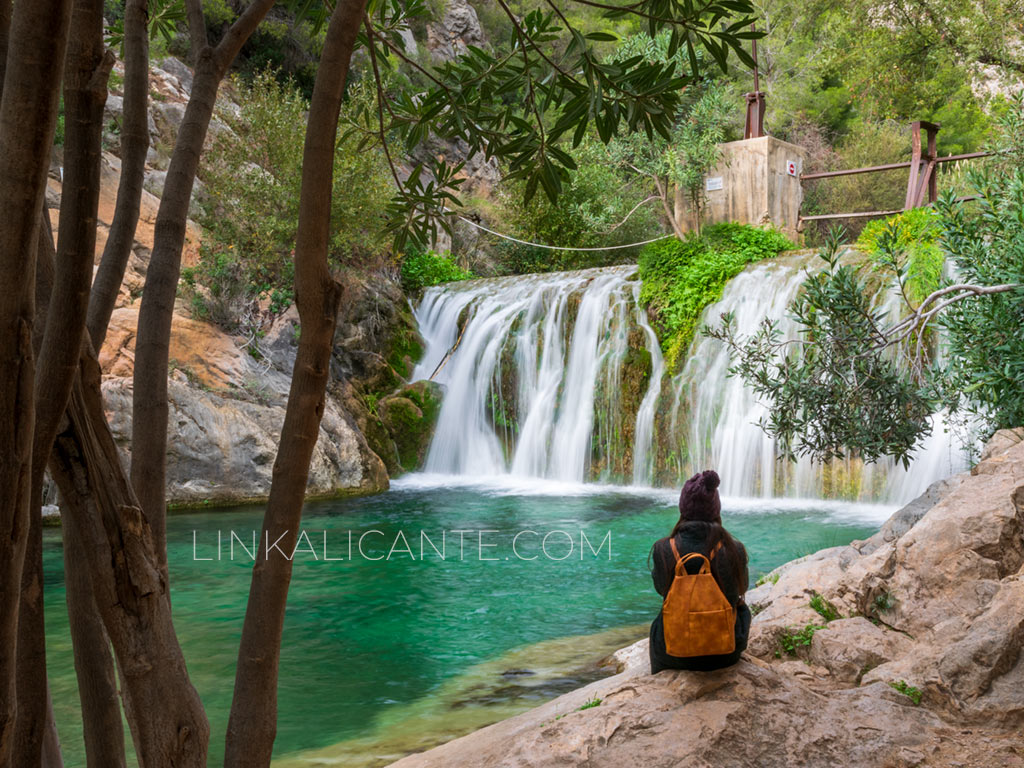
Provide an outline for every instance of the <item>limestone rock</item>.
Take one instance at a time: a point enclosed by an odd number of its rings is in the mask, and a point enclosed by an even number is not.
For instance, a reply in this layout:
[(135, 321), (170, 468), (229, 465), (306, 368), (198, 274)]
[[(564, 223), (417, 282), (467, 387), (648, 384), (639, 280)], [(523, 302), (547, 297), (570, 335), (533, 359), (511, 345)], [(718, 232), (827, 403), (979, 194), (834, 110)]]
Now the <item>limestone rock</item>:
[(427, 47), (434, 59), (440, 61), (449, 61), (467, 52), (467, 46), (471, 45), (481, 47), (487, 43), (476, 10), (465, 0), (448, 0), (443, 17), (439, 22), (429, 23), (427, 30)]
[[(526, 713), (421, 754), (408, 756), (394, 764), (395, 768), (503, 766), (507, 768), (561, 766), (675, 768), (682, 764), (769, 768), (776, 766), (890, 766), (901, 749), (928, 752), (932, 731), (941, 725), (937, 717), (926, 710), (906, 705), (906, 699), (882, 684), (827, 697), (807, 690), (799, 682), (761, 662), (743, 660), (733, 668), (712, 673), (664, 672), (652, 676), (628, 672), (597, 682)], [(601, 705), (577, 712), (580, 705), (597, 697)]]
[(160, 63), (160, 69), (165, 72), (175, 77), (186, 96), (191, 94), (193, 80), (193, 72), (188, 66), (178, 59), (174, 57), (166, 57)]
[(880, 628), (861, 616), (832, 621), (824, 628), (816, 631), (811, 642), (810, 661), (827, 669), (837, 679), (843, 682), (856, 683), (869, 670), (891, 660), (907, 650), (911, 642), (901, 634)]
[[(235, 399), (198, 388), (173, 376), (169, 385), (171, 439), (168, 443), (167, 468), (168, 501), (179, 504), (224, 503), (263, 499), (269, 494), (272, 470), (285, 413), (284, 405)], [(365, 448), (365, 442), (334, 403), (328, 401), (310, 468), (307, 494), (327, 496), (343, 491), (369, 492), (386, 488), (386, 475), (382, 475), (379, 460)], [(104, 381), (103, 389), (108, 418), (117, 443), (128, 453), (130, 449), (131, 421), (131, 379), (111, 378)]]

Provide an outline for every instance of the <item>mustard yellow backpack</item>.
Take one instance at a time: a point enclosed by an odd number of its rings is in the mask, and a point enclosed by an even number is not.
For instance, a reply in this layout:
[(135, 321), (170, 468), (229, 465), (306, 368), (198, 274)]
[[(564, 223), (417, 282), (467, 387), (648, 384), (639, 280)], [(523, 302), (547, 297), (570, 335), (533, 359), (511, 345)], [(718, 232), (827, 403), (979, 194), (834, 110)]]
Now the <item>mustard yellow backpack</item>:
[[(684, 658), (729, 654), (735, 650), (735, 630), (736, 610), (725, 596), (711, 572), (710, 559), (695, 551), (681, 558), (673, 537), (670, 541), (675, 563), (675, 577), (663, 604), (662, 612), (666, 650), (669, 655)], [(698, 558), (703, 561), (697, 574), (686, 572), (685, 563)], [(711, 554), (712, 560), (720, 547), (720, 543)]]

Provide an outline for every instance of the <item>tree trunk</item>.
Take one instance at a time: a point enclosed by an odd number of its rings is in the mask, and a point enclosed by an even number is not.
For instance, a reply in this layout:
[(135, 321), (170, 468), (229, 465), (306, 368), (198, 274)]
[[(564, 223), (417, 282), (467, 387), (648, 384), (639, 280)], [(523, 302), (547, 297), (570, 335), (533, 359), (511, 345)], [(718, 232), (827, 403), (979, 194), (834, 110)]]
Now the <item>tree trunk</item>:
[(46, 669), (42, 558), (42, 487), (47, 460), (74, 381), (84, 329), (94, 257), (100, 172), (100, 149), (107, 78), (114, 57), (104, 54), (102, 0), (74, 0), (64, 79), (64, 94), (66, 134), (64, 188), (60, 213), (60, 233), (52, 291), (46, 315), (38, 314), (37, 322), (46, 317), (35, 383), (35, 424), (32, 457), (30, 527), (23, 573), (18, 633), (17, 675), (18, 715), (13, 759), (18, 766), (40, 766), (46, 719)]
[(201, 0), (184, 0), (190, 39), (189, 62), (196, 67), (202, 52), (208, 45), (208, 39), (204, 15), (201, 4)]
[(2, 94), (6, 65), (6, 61), (11, 19), (11, 0), (0, 0), (0, 94)]
[[(263, 527), (263, 541), (281, 538), (283, 551), (292, 552), (300, 525), (310, 461), (319, 434), (341, 288), (330, 274), (327, 260), (335, 146), (341, 102), (353, 48), (367, 0), (339, 0), (332, 13), (311, 101), (303, 157), (300, 208), (295, 253), (295, 295), (302, 329)], [(235, 688), (226, 739), (225, 768), (256, 768), (269, 766), (276, 734), (278, 668), (287, 595), (292, 571), (291, 559), (272, 556), (263, 548), (254, 564), (236, 671)]]
[(216, 49), (205, 46), (196, 65), (192, 91), (171, 158), (155, 226), (154, 244), (141, 301), (137, 332), (133, 384), (132, 443), (131, 477), (135, 491), (153, 530), (154, 541), (161, 568), (166, 576), (166, 455), (168, 408), (167, 392), (170, 333), (191, 193), (220, 81), (240, 49), (273, 4), (273, 0), (255, 0), (232, 26)]
[(63, 768), (63, 760), (60, 746), (60, 742), (53, 713), (52, 699), (49, 684), (47, 684), (46, 695), (46, 721), (42, 753), (41, 768)]
[(124, 27), (125, 64), (123, 114), (121, 129), (121, 170), (115, 210), (99, 267), (94, 280), (87, 319), (87, 326), (94, 348), (98, 350), (102, 347), (108, 323), (114, 309), (134, 241), (139, 215), (146, 156), (149, 148), (148, 115), (148, 62), (149, 56), (147, 22), (148, 0), (128, 0), (125, 8)]
[(22, 570), (28, 533), (34, 417), (34, 359), (31, 340), (34, 317), (34, 261), (47, 172), (57, 116), (59, 84), (67, 41), (71, 0), (38, 0), (20, 3), (12, 11), (4, 81), (5, 85), (0, 103), (0, 180), (0, 271), (5, 283), (0, 295), (0, 447), (0, 765), (8, 765), (13, 745), (16, 708), (16, 642)]
[(198, 696), (188, 677), (186, 665), (173, 628), (166, 583), (154, 550), (152, 533), (122, 468), (118, 452), (104, 414), (100, 384), (100, 369), (93, 349), (85, 341), (79, 371), (68, 408), (69, 422), (56, 438), (49, 468), (65, 503), (62, 510), (69, 533), (82, 543), (98, 607), (115, 652), (123, 683), (125, 707), (141, 768), (205, 768), (210, 728)]
[[(81, 535), (75, 532), (74, 524), (86, 511), (62, 516), (62, 532), (64, 545), (65, 583), (70, 632), (82, 711), (87, 768), (125, 768), (125, 754), (122, 717), (110, 644), (96, 605)], [(44, 208), (41, 223), (37, 256), (36, 289), (37, 314), (44, 317), (49, 305), (54, 277), (55, 248), (48, 213)], [(60, 754), (55, 754), (55, 725), (52, 721), (52, 702), (48, 702), (47, 727), (43, 743), (43, 768), (55, 767)], [(34, 332), (36, 349), (42, 344), (42, 323)], [(62, 508), (75, 501), (76, 497), (61, 500)], [(19, 672), (22, 657), (19, 652)]]

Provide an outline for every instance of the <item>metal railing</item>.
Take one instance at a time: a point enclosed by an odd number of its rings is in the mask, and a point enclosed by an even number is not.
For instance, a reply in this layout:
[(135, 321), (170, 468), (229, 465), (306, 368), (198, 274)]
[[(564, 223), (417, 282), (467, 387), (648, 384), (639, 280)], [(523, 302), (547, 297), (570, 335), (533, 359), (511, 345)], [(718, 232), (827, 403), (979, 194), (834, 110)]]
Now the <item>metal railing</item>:
[[(912, 158), (908, 161), (851, 169), (803, 174), (799, 176), (801, 184), (806, 181), (894, 170), (905, 168), (909, 169), (906, 197), (903, 208), (897, 209), (810, 215), (798, 217), (798, 229), (802, 229), (804, 222), (825, 220), (884, 217), (925, 205), (935, 202), (937, 198), (937, 184), (936, 171), (939, 164), (968, 160), (988, 156), (991, 152), (976, 152), (939, 157), (937, 153), (936, 138), (940, 125), (924, 121), (916, 121), (911, 124), (912, 140)], [(922, 129), (925, 133), (926, 143), (922, 147)]]

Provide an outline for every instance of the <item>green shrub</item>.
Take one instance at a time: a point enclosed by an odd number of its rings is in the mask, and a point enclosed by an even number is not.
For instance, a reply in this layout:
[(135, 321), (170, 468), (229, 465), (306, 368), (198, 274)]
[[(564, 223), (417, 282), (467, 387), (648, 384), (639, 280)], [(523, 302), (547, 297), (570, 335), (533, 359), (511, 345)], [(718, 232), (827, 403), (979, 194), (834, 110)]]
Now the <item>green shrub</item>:
[(581, 711), (596, 707), (602, 703), (602, 699), (596, 697), (589, 700), (579, 707), (578, 707), (577, 711)]
[(810, 623), (801, 629), (789, 628), (779, 639), (779, 648), (776, 652), (776, 657), (780, 658), (783, 653), (790, 656), (797, 656), (800, 649), (805, 648), (810, 646), (814, 635), (817, 630), (825, 628), (821, 625)]
[(904, 680), (895, 681), (889, 682), (890, 687), (911, 699), (915, 706), (919, 706), (923, 695), (921, 690), (909, 684)]
[(472, 278), (472, 273), (459, 267), (449, 255), (438, 254), (432, 251), (410, 251), (402, 261), (401, 272), (402, 285), (408, 291), (415, 291), (430, 286)]
[(796, 246), (778, 231), (731, 223), (708, 226), (700, 236), (692, 235), (683, 240), (667, 239), (644, 247), (639, 260), (639, 273), (642, 281), (641, 304), (653, 312), (669, 371), (673, 371), (692, 341), (702, 312), (710, 304), (720, 299), (727, 282), (751, 263), (775, 256), (782, 251)]
[[(520, 181), (502, 183), (497, 197), (502, 209), (499, 229), (523, 240), (562, 247), (599, 248), (626, 245), (651, 239), (661, 233), (657, 217), (657, 208), (651, 203), (637, 207), (637, 190), (630, 183), (630, 175), (599, 141), (588, 137), (571, 153), (577, 168), (554, 204), (544, 195), (537, 195), (528, 202), (524, 202), (524, 183)], [(595, 251), (553, 250), (502, 240), (494, 246), (501, 272), (512, 274), (578, 269), (636, 262), (640, 247)]]
[(863, 228), (856, 245), (875, 261), (886, 258), (885, 251), (879, 244), (889, 237), (892, 251), (903, 256), (897, 266), (901, 271), (908, 298), (915, 306), (940, 286), (945, 256), (940, 247), (941, 223), (933, 208), (917, 208), (896, 215), (887, 219), (872, 221)]
[[(206, 190), (200, 222), (204, 229), (199, 261), (182, 273), (183, 293), (197, 314), (232, 329), (242, 326), (258, 327), (268, 312), (271, 316), (285, 310), (293, 300), (294, 263), (293, 256), (298, 220), (307, 102), (295, 87), (280, 83), (272, 73), (264, 71), (250, 86), (236, 80), (242, 113), (230, 120), (232, 131), (218, 132), (203, 158), (201, 174)], [(340, 139), (336, 148), (330, 226), (329, 257), (332, 268), (374, 266), (387, 256), (389, 246), (382, 213), (390, 196), (390, 183), (382, 156), (375, 150), (358, 150), (358, 136)], [(346, 110), (356, 109), (363, 93), (351, 88)]]
[(820, 615), (826, 623), (839, 619), (841, 615), (836, 607), (827, 598), (816, 592), (810, 600), (810, 607)]

